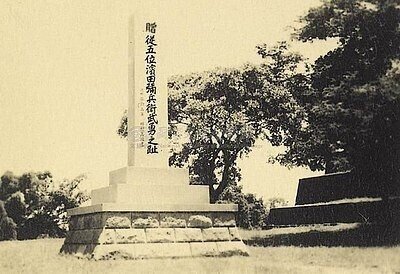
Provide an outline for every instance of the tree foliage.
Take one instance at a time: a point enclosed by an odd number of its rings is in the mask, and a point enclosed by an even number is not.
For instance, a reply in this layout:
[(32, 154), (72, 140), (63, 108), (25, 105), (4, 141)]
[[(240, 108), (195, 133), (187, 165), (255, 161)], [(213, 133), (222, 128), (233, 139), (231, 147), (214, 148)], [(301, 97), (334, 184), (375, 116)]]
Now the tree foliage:
[(54, 237), (59, 237), (64, 235), (68, 220), (66, 214), (66, 209), (78, 206), (89, 198), (85, 193), (79, 190), (79, 184), (84, 180), (85, 176), (79, 176), (72, 180), (65, 180), (59, 183), (53, 182), (53, 178), (51, 172), (36, 172), (25, 173), (21, 176), (16, 176), (11, 172), (7, 172), (1, 177), (0, 192), (1, 199), (5, 204), (5, 209), (9, 216), (18, 227), (18, 238), (21, 239), (35, 238), (42, 234)]
[(379, 1), (332, 0), (326, 1), (319, 7), (310, 10), (302, 19), (304, 25), (296, 34), (298, 39), (305, 42), (319, 39), (338, 38), (338, 47), (317, 59), (308, 75), (309, 85), (294, 96), (306, 112), (305, 126), (298, 132), (291, 135), (300, 137), (288, 144), (286, 152), (277, 157), (280, 162), (287, 165), (307, 165), (313, 170), (324, 170), (330, 172), (352, 170), (364, 181), (370, 181), (383, 196), (393, 191), (400, 174), (400, 112), (399, 72), (398, 68), (400, 34), (399, 29), (400, 17), (399, 2), (391, 0)]
[(259, 228), (263, 228), (265, 225), (265, 221), (268, 215), (268, 209), (261, 198), (257, 198), (254, 194), (243, 194), (241, 186), (234, 185), (230, 185), (226, 188), (225, 188), (219, 199), (216, 203), (233, 203), (238, 205), (237, 226), (250, 229)]
[(0, 200), (0, 241), (7, 240), (15, 240), (17, 237), (17, 227), (15, 223), (12, 218), (8, 217), (7, 213), (5, 209), (4, 202)]
[(316, 61), (313, 76), (313, 85), (319, 90), (331, 86), (338, 86), (345, 82), (358, 86), (380, 79), (392, 65), (392, 60), (399, 57), (399, 46), (400, 38), (399, 27), (400, 13), (398, 0), (328, 0), (322, 6), (312, 9), (302, 19), (305, 26), (298, 31), (298, 39), (302, 41), (310, 41), (317, 39), (337, 38), (339, 42), (339, 46)]
[[(240, 170), (237, 165), (237, 159), (249, 153), (257, 138), (264, 138), (273, 144), (277, 144), (290, 142), (288, 132), (300, 127), (303, 113), (292, 94), (305, 83), (305, 79), (297, 70), (301, 60), (300, 56), (289, 52), (286, 43), (281, 43), (269, 49), (265, 44), (258, 47), (258, 52), (265, 61), (261, 66), (246, 65), (240, 68), (224, 69), (218, 69), (189, 75), (172, 77), (168, 83), (169, 93), (169, 115), (170, 135), (179, 145), (173, 147), (170, 164), (178, 167), (189, 166), (192, 182), (196, 184), (209, 185), (210, 199), (214, 203), (229, 184), (235, 185), (241, 179)], [(122, 136), (126, 136), (126, 129), (127, 119), (123, 116), (118, 132)]]
[(269, 199), (268, 199), (266, 203), (269, 209), (281, 207), (287, 206), (288, 205), (288, 201), (282, 198), (274, 197)]
[(257, 71), (250, 67), (240, 70), (222, 70), (193, 75), (186, 77), (175, 77), (170, 83), (169, 119), (174, 133), (178, 130), (178, 125), (183, 125), (188, 135), (188, 141), (183, 143), (182, 150), (175, 150), (170, 159), (170, 164), (180, 166), (188, 162), (194, 183), (209, 185), (211, 200), (215, 201), (222, 192), (228, 185), (237, 183), (240, 179), (240, 175), (236, 161), (240, 156), (249, 152), (256, 139), (261, 133), (258, 123), (249, 119), (248, 112), (253, 110), (252, 105), (259, 105), (259, 100), (249, 92), (249, 88), (255, 93), (261, 93), (262, 83), (258, 80)]

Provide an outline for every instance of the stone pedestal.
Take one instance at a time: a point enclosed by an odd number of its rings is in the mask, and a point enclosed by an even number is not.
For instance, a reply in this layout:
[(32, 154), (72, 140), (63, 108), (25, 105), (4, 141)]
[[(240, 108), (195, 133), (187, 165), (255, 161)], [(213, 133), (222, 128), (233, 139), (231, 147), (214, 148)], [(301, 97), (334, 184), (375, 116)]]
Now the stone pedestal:
[(97, 259), (122, 258), (134, 259), (140, 258), (248, 255), (244, 244), (239, 237), (235, 219), (237, 205), (209, 204), (209, 195), (208, 186), (189, 186), (189, 173), (187, 169), (174, 169), (168, 167), (168, 145), (167, 82), (169, 67), (166, 61), (167, 52), (165, 46), (171, 38), (168, 34), (168, 20), (174, 20), (156, 13), (157, 9), (144, 7), (135, 18), (131, 17), (129, 25), (129, 42), (128, 83), (129, 95), (128, 118), (128, 166), (111, 172), (109, 178), (109, 186), (91, 191), (92, 206), (72, 209), (67, 212), (70, 216), (69, 231), (61, 250), (62, 253), (71, 254)]
[(131, 166), (110, 172), (110, 186), (92, 190), (92, 205), (68, 210), (70, 218), (68, 233), (60, 252), (99, 260), (120, 258), (133, 259), (172, 257), (219, 256), (248, 255), (246, 247), (240, 238), (236, 224), (237, 205), (231, 204), (209, 204), (209, 197), (208, 186), (188, 185), (189, 174), (187, 169), (138, 168)]
[(242, 255), (247, 256), (248, 252), (240, 237), (236, 225), (235, 216), (237, 205), (218, 204), (156, 205), (135, 205), (111, 203), (72, 209), (67, 212), (71, 217), (69, 225), (70, 228), (60, 253), (71, 254), (80, 257), (92, 258), (97, 260), (122, 258), (123, 259), (135, 259), (173, 257), (222, 256)]

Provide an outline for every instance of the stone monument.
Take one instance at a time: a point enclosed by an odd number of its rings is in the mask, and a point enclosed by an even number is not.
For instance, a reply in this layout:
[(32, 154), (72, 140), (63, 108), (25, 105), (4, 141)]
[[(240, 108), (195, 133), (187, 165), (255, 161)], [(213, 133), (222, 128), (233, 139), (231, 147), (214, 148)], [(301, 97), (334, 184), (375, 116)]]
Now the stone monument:
[(168, 139), (167, 92), (168, 65), (165, 61), (164, 44), (175, 38), (166, 36), (166, 27), (156, 15), (137, 15), (129, 20), (129, 63), (128, 156), (128, 166), (109, 173), (109, 186), (91, 191), (92, 205), (68, 210), (70, 217), (68, 233), (60, 252), (97, 259), (122, 258), (133, 259), (144, 258), (249, 255), (246, 248), (239, 235), (236, 223), (237, 204), (210, 204), (208, 186), (189, 185), (189, 173), (187, 169), (169, 168), (168, 163)]

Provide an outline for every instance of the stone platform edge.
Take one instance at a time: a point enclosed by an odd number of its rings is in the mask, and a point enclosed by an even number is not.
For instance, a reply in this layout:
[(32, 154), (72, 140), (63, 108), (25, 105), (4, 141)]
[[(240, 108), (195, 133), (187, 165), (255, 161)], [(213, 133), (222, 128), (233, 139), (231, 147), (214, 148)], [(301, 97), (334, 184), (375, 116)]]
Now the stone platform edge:
[(97, 260), (124, 259), (146, 259), (169, 258), (202, 257), (218, 257), (241, 256), (249, 256), (247, 248), (242, 241), (218, 241), (216, 242), (165, 243), (119, 244), (100, 245), (88, 244), (64, 244), (61, 253), (67, 255), (73, 255), (79, 258), (85, 258)]
[(237, 204), (203, 204), (181, 205), (157, 205), (99, 204), (68, 210), (70, 216), (69, 227), (64, 243), (60, 251), (62, 253), (96, 260), (121, 258), (126, 259), (191, 257), (204, 256), (249, 256), (247, 248), (241, 239), (236, 223)]
[(390, 220), (396, 223), (400, 223), (400, 197), (390, 197), (386, 202), (382, 200), (378, 200), (354, 202), (334, 203), (321, 204), (299, 205), (292, 207), (283, 207), (271, 209), (271, 210), (266, 223), (270, 226), (293, 226), (315, 224), (344, 223), (358, 223), (383, 224)]
[(168, 205), (167, 204), (159, 205), (145, 205), (131, 204), (109, 203), (98, 204), (89, 206), (67, 209), (67, 214), (71, 216), (87, 214), (101, 212), (229, 212), (234, 213), (238, 211), (238, 206), (235, 204), (196, 204), (176, 205), (172, 204)]

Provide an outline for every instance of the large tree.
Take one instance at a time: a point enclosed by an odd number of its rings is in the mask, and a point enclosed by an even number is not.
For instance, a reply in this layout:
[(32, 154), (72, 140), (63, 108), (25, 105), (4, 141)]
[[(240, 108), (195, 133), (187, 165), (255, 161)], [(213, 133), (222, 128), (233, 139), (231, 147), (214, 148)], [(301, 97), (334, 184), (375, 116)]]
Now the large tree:
[[(188, 75), (172, 77), (169, 82), (169, 115), (170, 135), (174, 140), (178, 139), (178, 146), (174, 146), (170, 160), (170, 165), (189, 167), (192, 183), (209, 185), (209, 190), (211, 202), (215, 202), (228, 185), (235, 185), (240, 179), (240, 170), (237, 165), (237, 159), (249, 153), (257, 138), (264, 138), (275, 145), (287, 142), (289, 128), (301, 128), (303, 111), (299, 107), (291, 93), (300, 88), (305, 80), (303, 76), (296, 71), (301, 60), (300, 56), (288, 52), (286, 43), (281, 43), (274, 47), (268, 49), (265, 45), (258, 47), (258, 52), (265, 61), (261, 66), (246, 65), (240, 68), (230, 69), (217, 69), (210, 71)], [(126, 115), (122, 120), (118, 133), (126, 137)]]
[(5, 172), (0, 179), (0, 200), (4, 201), (5, 207), (9, 217), (15, 222), (18, 228), (18, 239), (24, 239), (35, 238), (42, 234), (54, 237), (59, 237), (64, 236), (67, 227), (68, 219), (66, 213), (66, 209), (76, 207), (90, 198), (85, 192), (80, 190), (79, 186), (85, 177), (79, 176), (72, 180), (64, 180), (61, 182), (54, 182), (52, 174), (47, 171), (43, 172), (29, 172), (17, 177), (11, 172)]
[(399, 1), (393, 0), (330, 0), (324, 1), (321, 6), (310, 10), (301, 20), (305, 24), (296, 33), (297, 38), (304, 42), (320, 39), (334, 38), (338, 40), (338, 47), (316, 60), (310, 78), (311, 86), (294, 95), (299, 103), (303, 106), (307, 114), (305, 125), (297, 134), (298, 138), (288, 145), (287, 151), (279, 156), (278, 160), (284, 164), (305, 165), (314, 170), (324, 170), (328, 173), (338, 171), (352, 170), (363, 180), (371, 182), (383, 197), (398, 188), (400, 155), (400, 102), (398, 60), (400, 52), (400, 34), (399, 30), (400, 18)]

